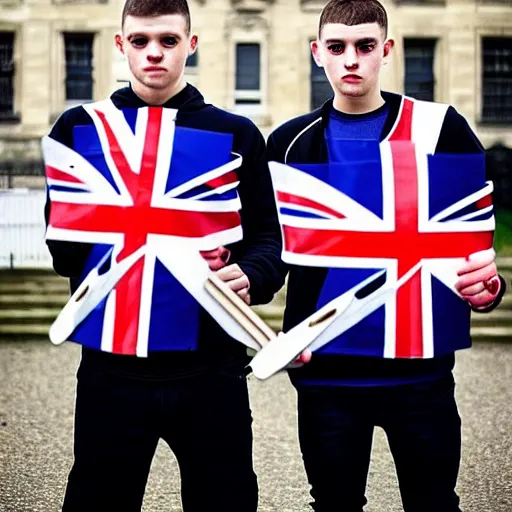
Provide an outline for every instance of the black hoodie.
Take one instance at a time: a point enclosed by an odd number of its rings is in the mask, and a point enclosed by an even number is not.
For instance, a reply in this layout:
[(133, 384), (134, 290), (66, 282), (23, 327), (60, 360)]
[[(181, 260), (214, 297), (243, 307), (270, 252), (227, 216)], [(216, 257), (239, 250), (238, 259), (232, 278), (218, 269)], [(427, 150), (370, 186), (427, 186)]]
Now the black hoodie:
[[(161, 106), (178, 110), (176, 125), (186, 127), (233, 134), (233, 151), (243, 156), (243, 164), (236, 172), (240, 181), (238, 190), (242, 206), (241, 215), (244, 240), (228, 246), (231, 251), (230, 263), (237, 263), (248, 277), (252, 304), (268, 303), (284, 283), (283, 265), (280, 259), (281, 247), (281, 238), (270, 177), (266, 160), (264, 139), (258, 129), (249, 119), (229, 113), (204, 102), (203, 96), (192, 85), (187, 85), (184, 89)], [(246, 364), (245, 347), (230, 338), (206, 312), (202, 311), (200, 322), (199, 344), (197, 352), (152, 352), (146, 360), (128, 356), (119, 356), (83, 348), (83, 359), (94, 361), (116, 371), (151, 378), (173, 378), (183, 375), (195, 374), (233, 362), (241, 365)], [(55, 241), (47, 241), (53, 260), (53, 267), (58, 274), (70, 278), (71, 292), (76, 289), (91, 247), (87, 244)], [(50, 132), (50, 137), (73, 149), (73, 127), (80, 125), (92, 125), (93, 121), (82, 106), (78, 106), (64, 112)], [(149, 106), (128, 87), (112, 93), (111, 99), (117, 108), (136, 108)], [(47, 223), (51, 204), (47, 199), (45, 214)]]
[[(371, 357), (315, 354), (310, 363), (299, 369), (289, 371), (293, 383), (297, 385), (332, 384), (341, 381), (363, 386), (373, 384), (383, 385), (426, 380), (438, 378), (450, 373), (455, 363), (455, 358), (453, 354), (427, 359), (386, 359)], [(332, 98), (317, 110), (293, 119), (278, 127), (269, 137), (267, 154), (270, 161), (276, 161), (284, 163), (322, 163), (327, 161), (328, 157), (325, 134), (333, 104)], [(290, 265), (287, 298), (283, 329), (286, 332), (315, 312), (319, 295), (327, 274), (327, 268), (303, 267)], [(436, 148), (436, 153), (482, 153), (484, 149), (464, 118), (451, 105), (447, 110)], [(398, 116), (402, 95), (386, 92), (381, 93), (388, 107), (388, 114), (380, 137), (381, 141), (389, 134)], [(488, 308), (479, 312), (486, 312), (496, 307), (500, 302), (506, 288), (504, 279), (501, 277), (501, 291), (494, 303)]]

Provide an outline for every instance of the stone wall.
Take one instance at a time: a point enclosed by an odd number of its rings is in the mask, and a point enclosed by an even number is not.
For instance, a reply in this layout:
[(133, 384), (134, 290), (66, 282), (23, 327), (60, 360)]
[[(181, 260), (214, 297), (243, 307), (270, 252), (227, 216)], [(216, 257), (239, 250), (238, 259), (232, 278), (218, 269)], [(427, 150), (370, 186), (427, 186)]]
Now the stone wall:
[[(235, 45), (241, 42), (252, 42), (261, 44), (261, 79), (262, 105), (260, 111), (252, 116), (265, 134), (288, 118), (310, 110), (310, 68), (309, 41), (315, 37), (318, 16), (324, 2), (320, 0), (190, 0), (193, 28), (200, 37), (198, 69), (187, 72), (187, 79), (201, 89), (207, 100), (223, 108), (234, 109)], [(15, 35), (14, 59), (16, 68), (14, 103), (20, 122), (0, 122), (0, 159), (38, 155), (39, 138), (46, 133), (57, 116), (68, 107), (64, 99), (64, 31), (94, 32), (94, 99), (101, 100), (129, 78), (126, 64), (113, 45), (114, 35), (119, 26), (123, 0), (94, 1), (90, 0), (0, 0), (0, 31), (13, 31)], [(384, 0), (390, 19), (390, 36), (396, 40), (395, 54), (383, 77), (382, 88), (403, 92), (403, 37), (433, 37), (438, 39), (435, 60), (436, 100), (453, 104), (468, 120), (487, 148), (499, 141), (512, 147), (512, 125), (498, 127), (480, 123), (481, 97), (480, 37), (488, 35), (512, 36), (512, 2), (483, 0), (410, 1)]]

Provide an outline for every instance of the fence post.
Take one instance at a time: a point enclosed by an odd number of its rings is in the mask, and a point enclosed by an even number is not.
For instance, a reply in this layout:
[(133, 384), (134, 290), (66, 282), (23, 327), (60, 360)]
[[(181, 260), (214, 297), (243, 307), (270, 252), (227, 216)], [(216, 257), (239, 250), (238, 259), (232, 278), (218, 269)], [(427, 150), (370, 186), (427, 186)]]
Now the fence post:
[(9, 163), (7, 171), (7, 187), (8, 189), (12, 189), (13, 187), (13, 167), (12, 163)]

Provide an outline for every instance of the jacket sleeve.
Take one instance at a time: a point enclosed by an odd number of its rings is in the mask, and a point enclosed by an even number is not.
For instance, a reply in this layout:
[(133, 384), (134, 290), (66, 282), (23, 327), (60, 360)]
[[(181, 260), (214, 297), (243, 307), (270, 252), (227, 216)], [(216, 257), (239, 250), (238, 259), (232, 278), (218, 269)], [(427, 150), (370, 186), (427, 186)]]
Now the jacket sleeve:
[[(446, 153), (467, 154), (471, 153), (478, 154), (485, 153), (485, 149), (469, 125), (465, 118), (450, 106), (447, 112), (436, 148), (436, 153)], [(491, 311), (499, 305), (506, 291), (506, 283), (503, 277), (499, 276), (501, 283), (500, 291), (494, 302), (485, 308), (479, 309), (471, 307), (472, 311), (479, 313), (486, 313)]]
[[(51, 254), (53, 267), (56, 273), (65, 277), (76, 278), (82, 274), (86, 260), (90, 252), (92, 245), (90, 244), (49, 240), (47, 238), (46, 243)], [(73, 147), (73, 127), (75, 124), (73, 120), (76, 109), (72, 109), (63, 113), (59, 118), (48, 136), (72, 149)], [(51, 208), (48, 185), (46, 186), (46, 202), (44, 210), (46, 226), (48, 226)]]
[(479, 153), (485, 153), (484, 148), (464, 117), (455, 110), (451, 105), (447, 111), (436, 148), (436, 153), (454, 153), (458, 154)]
[(286, 273), (286, 268), (281, 260), (282, 240), (275, 202), (274, 194), (266, 157), (265, 141), (256, 126), (251, 123), (247, 133), (249, 140), (246, 152), (243, 156), (243, 163), (240, 173), (239, 193), (242, 207), (241, 214), (243, 233), (243, 239), (237, 262), (240, 267), (249, 279), (250, 287), (251, 305), (263, 304), (271, 301), (275, 293), (283, 286)]

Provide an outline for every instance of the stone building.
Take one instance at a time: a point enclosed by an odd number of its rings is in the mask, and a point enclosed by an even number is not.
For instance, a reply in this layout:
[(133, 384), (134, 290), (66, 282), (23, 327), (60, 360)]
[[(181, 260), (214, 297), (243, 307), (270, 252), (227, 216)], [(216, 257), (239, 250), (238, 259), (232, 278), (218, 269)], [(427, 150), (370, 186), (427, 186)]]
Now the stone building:
[[(126, 64), (113, 45), (114, 34), (119, 27), (123, 0), (0, 0), (0, 160), (39, 159), (39, 139), (49, 128), (61, 111), (74, 104), (103, 98), (128, 79)], [(187, 65), (187, 79), (200, 88), (211, 103), (252, 117), (265, 134), (288, 118), (305, 112), (322, 102), (329, 91), (323, 71), (314, 64), (310, 56), (309, 43), (315, 36), (318, 17), (325, 0), (190, 0), (193, 29), (199, 36), (199, 52)], [(384, 0), (390, 19), (390, 35), (396, 42), (394, 57), (384, 73), (383, 88), (419, 97), (453, 104), (470, 122), (487, 148), (500, 141), (512, 148), (512, 0)]]

